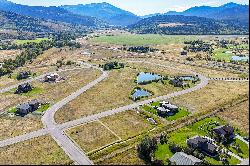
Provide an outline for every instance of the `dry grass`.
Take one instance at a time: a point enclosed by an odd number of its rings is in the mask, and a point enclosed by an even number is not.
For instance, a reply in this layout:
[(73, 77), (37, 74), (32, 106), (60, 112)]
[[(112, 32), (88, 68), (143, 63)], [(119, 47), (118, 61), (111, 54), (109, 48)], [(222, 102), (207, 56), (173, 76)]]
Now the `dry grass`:
[(208, 85), (200, 90), (171, 99), (173, 102), (179, 105), (183, 106), (187, 108), (191, 111), (193, 112), (198, 111), (203, 111), (216, 109), (224, 105), (226, 104), (224, 103), (230, 102), (235, 100), (240, 96), (248, 94), (249, 87), (248, 83), (244, 82), (234, 82), (214, 81), (210, 81)]
[(134, 111), (129, 111), (121, 113), (115, 115), (104, 118), (100, 120), (102, 122), (107, 126), (119, 136), (123, 139), (127, 139), (127, 138), (135, 136), (143, 132), (148, 130), (152, 127), (147, 120), (142, 117)]
[(36, 117), (31, 116), (27, 116), (25, 117), (15, 117), (11, 118), (7, 117), (0, 117), (0, 140), (2, 140), (20, 135), (34, 131), (42, 128), (42, 122)]
[[(133, 103), (133, 101), (129, 99), (130, 94), (135, 87), (138, 86), (134, 81), (136, 79), (136, 75), (141, 71), (162, 72), (167, 75), (171, 72), (166, 69), (159, 70), (153, 66), (149, 69), (143, 69), (143, 66), (137, 65), (137, 68), (127, 67), (123, 69), (118, 70), (114, 70), (110, 72), (109, 78), (108, 78), (86, 92), (82, 94), (77, 98), (69, 103), (61, 109), (56, 113), (55, 118), (56, 122), (61, 123), (79, 118), (90, 115), (105, 111), (122, 106)], [(150, 97), (155, 97), (163, 94), (167, 94), (172, 92), (178, 90), (178, 88), (174, 88), (168, 84), (166, 85), (158, 82), (157, 86), (154, 84), (150, 85), (142, 86), (147, 88), (155, 94)]]
[(85, 152), (89, 152), (96, 149), (111, 143), (118, 140), (118, 139), (115, 135), (99, 122), (98, 121), (96, 122), (92, 122), (84, 125), (78, 126), (74, 128), (67, 130), (66, 133), (78, 144)]
[(95, 163), (95, 164), (100, 165), (145, 165), (145, 163), (142, 159), (141, 160), (138, 156), (137, 150), (135, 148), (131, 148), (133, 149), (130, 149), (126, 151), (116, 155), (116, 156), (109, 158), (106, 159), (100, 162)]
[(36, 138), (23, 142), (22, 142), (15, 144), (2, 148), (0, 148), (0, 164), (5, 165), (21, 165), (44, 165), (53, 164), (57, 165), (59, 164), (63, 165), (67, 164), (73, 164), (73, 162), (69, 158), (64, 152), (50, 136), (43, 136), (41, 137)]
[(22, 52), (20, 51), (22, 50), (0, 50), (0, 62), (6, 59), (13, 59)]
[(243, 102), (238, 104), (232, 107), (227, 109), (223, 112), (219, 113), (218, 116), (233, 124), (233, 125), (238, 127), (239, 128), (243, 131), (247, 133), (249, 133), (249, 101), (245, 101)]

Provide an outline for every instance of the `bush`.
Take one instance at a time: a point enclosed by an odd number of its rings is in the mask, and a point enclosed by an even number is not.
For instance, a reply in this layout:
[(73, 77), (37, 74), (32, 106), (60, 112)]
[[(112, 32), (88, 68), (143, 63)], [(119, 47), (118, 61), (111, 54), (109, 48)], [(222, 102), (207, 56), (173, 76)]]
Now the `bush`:
[(140, 157), (149, 161), (151, 161), (151, 155), (157, 148), (157, 140), (155, 138), (151, 138), (148, 136), (146, 136), (141, 142), (138, 146), (138, 150), (137, 148)]

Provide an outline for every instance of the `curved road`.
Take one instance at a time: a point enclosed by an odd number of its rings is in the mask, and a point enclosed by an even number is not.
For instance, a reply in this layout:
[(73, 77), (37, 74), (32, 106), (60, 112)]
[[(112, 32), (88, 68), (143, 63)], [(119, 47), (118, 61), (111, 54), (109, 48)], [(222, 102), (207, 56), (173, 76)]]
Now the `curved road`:
[(76, 164), (87, 165), (93, 164), (83, 152), (65, 135), (63, 131), (68, 128), (70, 128), (76, 125), (83, 124), (87, 122), (94, 121), (104, 117), (109, 116), (121, 112), (133, 109), (145, 104), (156, 101), (160, 100), (164, 100), (198, 90), (202, 88), (208, 84), (208, 79), (204, 76), (195, 72), (178, 69), (168, 66), (142, 61), (128, 61), (134, 63), (138, 62), (142, 62), (160, 66), (170, 68), (181, 71), (188, 72), (196, 75), (200, 78), (201, 82), (197, 85), (191, 88), (176, 92), (170, 94), (139, 102), (135, 103), (125, 106), (110, 110), (86, 117), (61, 124), (56, 124), (54, 120), (54, 115), (56, 111), (77, 97), (103, 80), (108, 77), (108, 72), (106, 72), (101, 69), (96, 67), (91, 66), (102, 71), (102, 75), (97, 79), (88, 84), (57, 103), (48, 109), (42, 118), (43, 123), (45, 128), (43, 129), (26, 134), (12, 138), (6, 140), (0, 141), (0, 147), (2, 147), (23, 141), (43, 135), (51, 134), (52, 136), (59, 145), (69, 156)]

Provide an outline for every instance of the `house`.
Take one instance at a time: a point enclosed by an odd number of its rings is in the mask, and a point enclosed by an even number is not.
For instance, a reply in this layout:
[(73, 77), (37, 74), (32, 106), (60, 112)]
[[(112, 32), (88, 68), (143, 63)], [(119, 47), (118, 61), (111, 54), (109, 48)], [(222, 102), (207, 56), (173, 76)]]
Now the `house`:
[(23, 84), (19, 85), (16, 91), (15, 90), (15, 94), (26, 93), (32, 90), (32, 86), (28, 83)]
[(176, 152), (170, 159), (170, 161), (176, 165), (201, 165), (202, 162), (203, 161), (191, 155), (189, 155), (183, 152)]
[(217, 146), (215, 145), (209, 140), (203, 137), (197, 136), (195, 136), (187, 140), (187, 145), (191, 148), (201, 150), (199, 151), (204, 152), (208, 155), (214, 157), (212, 156), (216, 156), (218, 155)]
[(173, 105), (168, 102), (162, 101), (164, 102), (160, 102), (160, 107), (155, 108), (157, 109), (157, 113), (161, 116), (171, 116), (175, 114), (178, 110), (178, 107), (174, 105)]
[(225, 138), (226, 140), (230, 140), (234, 138), (235, 136), (234, 132), (234, 128), (232, 126), (228, 125), (224, 125), (216, 127), (213, 129), (213, 134), (215, 134), (219, 136), (221, 138)]
[(184, 82), (183, 80), (176, 78), (175, 79), (171, 79), (170, 82), (170, 84), (174, 85), (176, 87), (184, 87), (189, 85), (189, 84)]
[(18, 114), (22, 116), (24, 116), (28, 114), (30, 112), (32, 112), (32, 109), (28, 103), (24, 103), (24, 104), (19, 105), (15, 108), (17, 109), (16, 114)]
[(53, 73), (53, 74), (46, 75), (44, 78), (44, 81), (47, 82), (55, 82), (59, 79), (59, 75), (57, 73)]
[(17, 76), (16, 78), (19, 80), (29, 78), (30, 72), (24, 71), (25, 72), (20, 72)]
[(187, 56), (188, 54), (188, 52), (186, 51), (182, 51), (181, 54), (183, 56)]
[(17, 109), (16, 114), (23, 116), (27, 115), (28, 113), (33, 112), (37, 110), (39, 108), (40, 104), (37, 100), (33, 100), (27, 103), (24, 103), (17, 106), (16, 109)]

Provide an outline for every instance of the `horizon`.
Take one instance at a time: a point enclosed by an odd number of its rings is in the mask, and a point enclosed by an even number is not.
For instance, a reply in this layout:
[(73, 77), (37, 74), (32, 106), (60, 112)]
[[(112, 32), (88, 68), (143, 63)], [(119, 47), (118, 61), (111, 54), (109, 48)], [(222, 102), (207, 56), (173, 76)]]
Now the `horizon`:
[[(34, 0), (7, 0), (18, 4), (20, 4), (32, 6), (47, 6), (45, 7), (52, 6), (73, 5), (84, 5), (94, 3), (100, 3), (105, 2), (122, 9), (133, 13), (139, 16), (143, 16), (151, 14), (160, 13), (165, 13), (171, 11), (175, 11), (179, 12), (184, 11), (192, 7), (199, 6), (206, 6), (217, 7), (231, 2), (244, 5), (249, 5), (249, 1), (245, 0), (215, 0), (211, 1), (203, 0), (199, 0), (197, 3), (197, 0), (189, 0), (188, 2), (184, 0), (180, 0), (174, 4), (172, 2), (163, 0), (155, 0), (154, 2), (150, 2), (145, 0), (137, 0), (137, 2), (132, 1), (128, 0), (118, 0), (121, 2), (119, 2), (115, 0), (73, 0), (69, 2), (68, 0), (60, 0), (58, 3), (58, 0), (46, 0), (42, 1)], [(135, 4), (141, 4), (140, 8), (139, 10), (137, 5)]]

